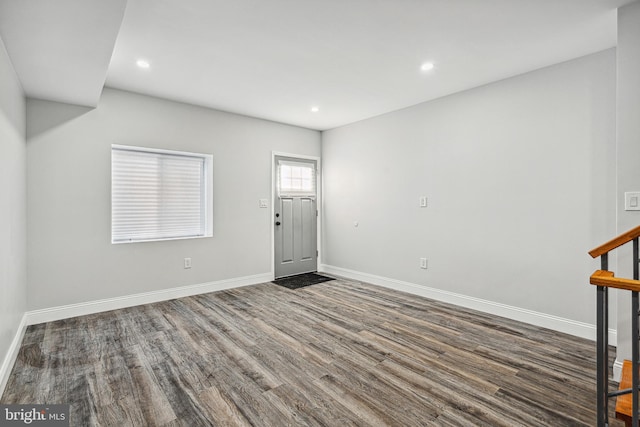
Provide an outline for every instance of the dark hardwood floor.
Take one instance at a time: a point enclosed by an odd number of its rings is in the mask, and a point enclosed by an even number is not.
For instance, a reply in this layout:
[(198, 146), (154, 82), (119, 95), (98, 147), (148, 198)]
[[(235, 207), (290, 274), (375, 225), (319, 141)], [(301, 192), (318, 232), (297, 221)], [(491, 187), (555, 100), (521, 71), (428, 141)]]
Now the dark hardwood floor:
[(537, 327), (358, 282), (336, 280), (293, 291), (269, 283), (58, 321), (29, 327), (1, 403), (71, 403), (71, 426), (520, 426), (574, 426), (595, 424), (595, 343)]

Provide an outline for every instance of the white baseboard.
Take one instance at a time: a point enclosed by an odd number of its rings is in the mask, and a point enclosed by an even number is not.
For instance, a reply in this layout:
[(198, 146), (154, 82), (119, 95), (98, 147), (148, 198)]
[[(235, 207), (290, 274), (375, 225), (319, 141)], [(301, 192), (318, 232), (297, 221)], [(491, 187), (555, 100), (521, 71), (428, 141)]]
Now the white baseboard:
[(257, 284), (272, 281), (273, 273), (254, 275), (200, 284), (190, 285), (162, 290), (136, 294), (87, 302), (30, 311), (25, 314), (27, 325), (42, 323), (118, 309), (168, 300), (178, 298)]
[(27, 317), (25, 312), (22, 318), (9, 348), (0, 367), (0, 397), (3, 394), (12, 369), (17, 358), (24, 335), (27, 325)]
[[(596, 340), (596, 325), (577, 321), (539, 312), (512, 306), (433, 288), (411, 283), (328, 265), (321, 265), (319, 271), (354, 280), (366, 282), (376, 285), (417, 295), (436, 300), (523, 322), (569, 334), (592, 340)], [(617, 331), (609, 328), (609, 345), (617, 346)]]

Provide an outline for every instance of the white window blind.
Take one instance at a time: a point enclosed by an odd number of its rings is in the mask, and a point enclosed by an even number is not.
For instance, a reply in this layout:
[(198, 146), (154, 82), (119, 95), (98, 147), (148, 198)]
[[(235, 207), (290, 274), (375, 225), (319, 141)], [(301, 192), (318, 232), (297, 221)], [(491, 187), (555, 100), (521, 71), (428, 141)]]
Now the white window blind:
[(211, 192), (211, 155), (148, 149), (139, 147), (121, 146), (113, 145), (112, 150), (112, 243), (122, 243), (186, 238), (207, 237), (212, 235)]
[(313, 164), (280, 160), (278, 163), (278, 195), (291, 197), (300, 196), (315, 196), (316, 192), (316, 174)]

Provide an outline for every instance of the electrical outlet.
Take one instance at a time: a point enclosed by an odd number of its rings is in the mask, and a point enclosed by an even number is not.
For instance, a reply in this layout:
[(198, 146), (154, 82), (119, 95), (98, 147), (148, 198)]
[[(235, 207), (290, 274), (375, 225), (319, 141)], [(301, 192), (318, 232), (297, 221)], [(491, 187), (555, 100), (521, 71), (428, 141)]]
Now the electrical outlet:
[(420, 268), (423, 269), (427, 269), (428, 264), (427, 259), (428, 258), (420, 258)]
[(422, 207), (427, 207), (427, 197), (425, 196), (421, 196), (419, 199), (419, 206)]
[(184, 269), (190, 269), (192, 267), (192, 263), (191, 258), (184, 258)]

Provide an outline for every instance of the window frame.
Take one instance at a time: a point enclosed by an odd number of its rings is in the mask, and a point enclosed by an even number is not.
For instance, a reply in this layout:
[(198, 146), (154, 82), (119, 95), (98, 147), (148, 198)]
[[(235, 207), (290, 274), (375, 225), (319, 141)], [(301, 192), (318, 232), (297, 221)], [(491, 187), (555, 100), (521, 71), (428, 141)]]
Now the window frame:
[[(122, 244), (194, 239), (213, 237), (213, 155), (211, 154), (172, 150), (129, 145), (111, 144), (111, 151), (111, 244)], [(114, 160), (113, 152), (116, 151), (129, 151), (143, 153), (148, 153), (155, 156), (180, 157), (188, 157), (202, 159), (203, 163), (201, 184), (205, 187), (202, 192), (203, 200), (201, 204), (201, 215), (205, 221), (202, 225), (202, 234), (196, 235), (146, 238), (134, 239), (114, 239)]]

